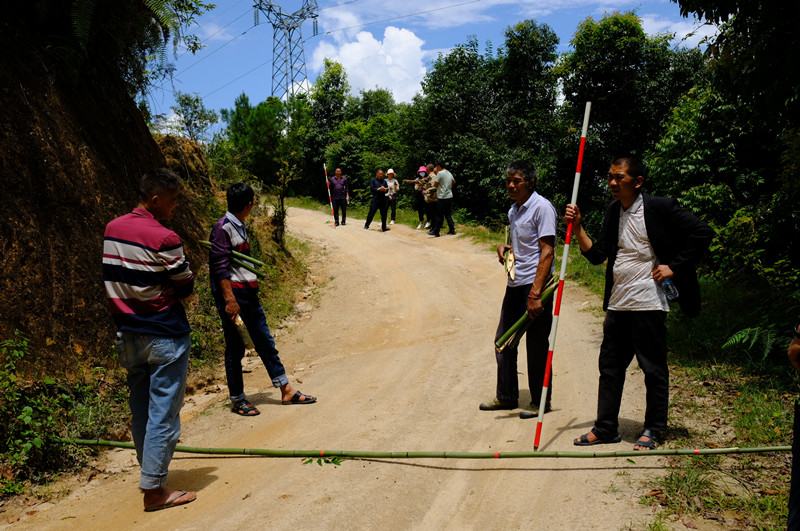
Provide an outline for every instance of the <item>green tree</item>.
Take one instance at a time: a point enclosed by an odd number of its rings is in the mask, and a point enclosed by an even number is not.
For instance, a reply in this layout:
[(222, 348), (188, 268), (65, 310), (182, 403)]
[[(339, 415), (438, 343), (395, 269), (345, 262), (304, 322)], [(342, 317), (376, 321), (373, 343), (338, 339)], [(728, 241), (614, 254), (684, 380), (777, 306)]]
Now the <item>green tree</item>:
[(187, 137), (196, 142), (204, 141), (208, 141), (208, 131), (211, 126), (219, 122), (219, 117), (215, 111), (206, 109), (198, 93), (190, 94), (178, 91), (175, 95), (176, 105), (170, 107), (177, 115), (183, 131)]
[[(350, 88), (345, 71), (340, 63), (325, 59), (323, 69), (312, 87), (310, 102), (311, 122), (306, 140), (304, 171), (315, 175), (323, 166), (326, 148), (331, 142), (331, 135), (345, 119), (345, 109)], [(323, 191), (318, 197), (322, 198)]]

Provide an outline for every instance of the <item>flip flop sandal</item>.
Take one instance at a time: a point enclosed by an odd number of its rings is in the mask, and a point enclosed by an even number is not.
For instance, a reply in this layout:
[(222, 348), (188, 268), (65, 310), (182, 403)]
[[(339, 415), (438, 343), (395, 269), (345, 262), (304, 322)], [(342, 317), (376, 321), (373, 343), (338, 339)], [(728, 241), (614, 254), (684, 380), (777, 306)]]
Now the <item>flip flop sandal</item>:
[(195, 500), (197, 498), (195, 497), (188, 500), (181, 501), (177, 501), (182, 497), (187, 494), (187, 491), (177, 491), (173, 497), (169, 499), (163, 504), (158, 506), (144, 508), (145, 512), (152, 512), (187, 504)]
[(247, 401), (242, 401), (233, 406), (232, 411), (237, 414), (243, 416), (256, 416), (260, 414), (260, 412), (257, 408)]
[(574, 445), (579, 446), (589, 446), (599, 444), (611, 444), (621, 442), (621, 436), (618, 434), (612, 437), (608, 438), (602, 438), (598, 437), (593, 442), (588, 440), (588, 433), (582, 435), (578, 438), (573, 441)]
[[(310, 404), (316, 402), (317, 398), (312, 396), (307, 395), (303, 395), (300, 391), (297, 391), (289, 401), (282, 401), (282, 405), (293, 405)], [(300, 400), (301, 396), (305, 396), (305, 400)]]

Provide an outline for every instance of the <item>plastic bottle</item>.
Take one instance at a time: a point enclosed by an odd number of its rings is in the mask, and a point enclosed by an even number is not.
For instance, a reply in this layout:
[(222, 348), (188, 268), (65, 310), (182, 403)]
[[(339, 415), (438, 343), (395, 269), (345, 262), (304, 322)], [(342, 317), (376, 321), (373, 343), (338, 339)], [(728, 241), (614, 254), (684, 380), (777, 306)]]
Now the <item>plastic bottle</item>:
[(674, 283), (671, 279), (661, 281), (661, 286), (666, 296), (669, 301), (673, 301), (677, 299), (679, 295), (677, 288)]

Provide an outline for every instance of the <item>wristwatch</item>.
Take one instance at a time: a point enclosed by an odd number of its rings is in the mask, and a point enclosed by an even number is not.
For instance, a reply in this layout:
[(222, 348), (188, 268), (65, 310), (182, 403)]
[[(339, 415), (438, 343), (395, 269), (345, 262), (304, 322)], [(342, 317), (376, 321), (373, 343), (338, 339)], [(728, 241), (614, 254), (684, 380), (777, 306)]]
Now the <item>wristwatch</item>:
[(793, 333), (795, 338), (800, 338), (800, 333), (799, 329), (800, 327), (800, 323), (797, 323), (793, 328)]

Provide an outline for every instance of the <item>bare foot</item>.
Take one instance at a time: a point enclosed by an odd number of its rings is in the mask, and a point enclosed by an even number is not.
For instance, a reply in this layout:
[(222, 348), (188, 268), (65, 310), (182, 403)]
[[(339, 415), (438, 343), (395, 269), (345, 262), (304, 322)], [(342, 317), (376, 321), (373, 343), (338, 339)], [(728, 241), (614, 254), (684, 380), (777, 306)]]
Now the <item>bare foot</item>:
[[(312, 396), (303, 394), (298, 391), (289, 383), (281, 386), (282, 397), (281, 399), (283, 404), (295, 402), (296, 403), (312, 403), (316, 401), (316, 398)], [(295, 398), (298, 393), (301, 395)]]
[(177, 506), (189, 503), (196, 499), (196, 492), (169, 490), (162, 488), (144, 489), (144, 507), (145, 511), (150, 512)]
[(652, 438), (642, 435), (637, 441), (634, 447), (634, 451), (649, 451), (655, 448), (655, 443)]

